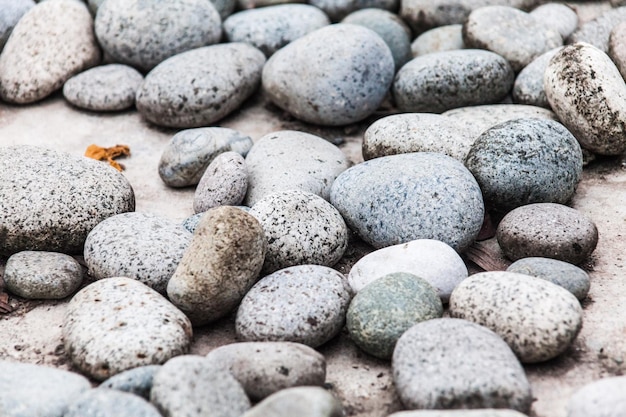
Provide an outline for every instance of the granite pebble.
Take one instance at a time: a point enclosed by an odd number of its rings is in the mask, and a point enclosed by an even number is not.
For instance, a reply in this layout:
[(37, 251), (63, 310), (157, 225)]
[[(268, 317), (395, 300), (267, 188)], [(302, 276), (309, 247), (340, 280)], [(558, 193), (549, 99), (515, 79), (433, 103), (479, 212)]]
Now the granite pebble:
[(411, 48), (412, 56), (416, 57), (430, 53), (447, 51), (465, 49), (465, 44), (462, 35), (462, 24), (455, 24), (437, 27), (429, 30), (421, 34), (412, 41)]
[(194, 233), (202, 217), (205, 213), (206, 212), (202, 212), (191, 215), (183, 221), (182, 226), (186, 229), (191, 233)]
[(626, 397), (624, 394), (626, 391), (626, 376), (614, 376), (612, 377), (606, 377), (587, 384), (573, 393), (569, 400), (567, 407), (567, 417), (618, 417), (626, 413)]
[(223, 23), (226, 18), (232, 14), (235, 10), (237, 6), (237, 0), (210, 0), (213, 5), (219, 14), (222, 22)]
[(319, 387), (297, 387), (283, 390), (274, 394), (258, 404), (241, 416), (244, 417), (283, 417), (287, 416), (310, 417), (341, 417), (345, 415), (341, 402), (330, 393), (324, 389)]
[(397, 10), (400, 2), (399, 0), (309, 0), (310, 4), (319, 8), (325, 12), (334, 23), (341, 20), (351, 13), (359, 10), (372, 8), (385, 10), (393, 12)]
[(610, 34), (613, 28), (622, 22), (626, 19), (626, 7), (619, 7), (608, 10), (596, 18), (579, 26), (575, 32), (568, 38), (568, 43), (573, 44), (581, 42), (590, 44), (606, 53), (608, 51)]
[(147, 400), (149, 400), (154, 376), (162, 366), (160, 365), (148, 365), (144, 366), (139, 366), (119, 373), (107, 379), (100, 384), (98, 388), (112, 389), (130, 393), (142, 397)]
[(539, 23), (558, 32), (564, 40), (568, 39), (571, 34), (577, 29), (579, 21), (577, 13), (568, 5), (559, 3), (547, 3), (539, 6), (532, 10), (530, 13)]
[(473, 410), (425, 410), (403, 411), (391, 414), (387, 417), (527, 417), (526, 415), (514, 410), (498, 409), (475, 409)]
[(244, 158), (237, 152), (229, 151), (217, 155), (209, 165), (203, 175), (198, 184), (194, 195), (193, 206), (195, 213), (205, 212), (211, 208), (223, 205), (229, 205), (233, 206), (240, 205), (245, 197), (248, 185), (248, 174)]
[(307, 3), (307, 0), (237, 0), (237, 8), (242, 10), (258, 8), (266, 7), (271, 6), (288, 3), (288, 4), (295, 3)]
[(535, 59), (521, 70), (517, 76), (512, 91), (512, 98), (515, 103), (550, 108), (550, 105), (547, 98), (544, 87), (544, 75), (550, 61), (563, 47), (559, 47), (544, 53)]
[(92, 389), (83, 393), (71, 403), (68, 409), (63, 415), (63, 417), (161, 417), (160, 413), (154, 406), (144, 399), (135, 395), (115, 390), (105, 389)]
[(609, 42), (609, 48), (608, 53), (610, 57), (615, 64), (623, 78), (626, 79), (626, 21), (615, 26), (611, 32)]
[(0, 52), (1, 52), (13, 29), (22, 16), (36, 4), (33, 0), (0, 0)]

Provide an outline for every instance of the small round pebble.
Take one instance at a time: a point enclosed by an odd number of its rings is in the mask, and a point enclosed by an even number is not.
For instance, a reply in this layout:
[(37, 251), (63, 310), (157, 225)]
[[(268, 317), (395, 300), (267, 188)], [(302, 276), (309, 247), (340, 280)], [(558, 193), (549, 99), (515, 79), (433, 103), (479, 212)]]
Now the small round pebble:
[(72, 402), (67, 410), (62, 417), (161, 417), (161, 415), (155, 406), (138, 396), (120, 391), (107, 389), (91, 389), (81, 395)]
[(582, 42), (590, 44), (604, 52), (608, 52), (608, 45), (611, 31), (614, 27), (622, 22), (626, 19), (626, 7), (619, 7), (610, 9), (594, 19), (579, 26), (577, 30), (568, 38), (568, 43), (572, 44)]
[(624, 394), (626, 391), (626, 376), (616, 376), (603, 378), (586, 385), (574, 392), (569, 401), (567, 407), (567, 417), (618, 417), (626, 413), (626, 397)]
[(548, 3), (539, 6), (531, 11), (530, 15), (534, 17), (539, 23), (558, 32), (565, 41), (578, 27), (578, 16), (574, 10), (568, 5), (557, 3)]
[(201, 213), (197, 213), (190, 216), (183, 221), (182, 226), (186, 228), (190, 233), (194, 233), (202, 217), (202, 216), (206, 213), (202, 212)]
[(274, 394), (258, 404), (241, 417), (283, 417), (287, 416), (310, 417), (343, 417), (345, 414), (341, 402), (330, 393), (324, 389), (319, 387), (297, 387), (283, 390)]
[(205, 212), (211, 208), (223, 205), (229, 205), (233, 206), (240, 205), (245, 197), (248, 185), (248, 175), (244, 158), (237, 152), (229, 151), (217, 155), (209, 165), (203, 175), (198, 184), (194, 195), (193, 206), (195, 213)]
[(454, 25), (447, 25), (431, 29), (418, 36), (411, 44), (411, 50), (413, 57), (416, 57), (430, 53), (464, 49), (465, 45), (462, 35), (462, 24), (456, 24)]
[(548, 51), (536, 58), (523, 69), (519, 73), (515, 81), (512, 92), (513, 100), (516, 103), (551, 108), (547, 98), (544, 87), (544, 77), (545, 71), (548, 66), (549, 62), (563, 47), (559, 47)]
[(383, 10), (393, 11), (397, 10), (399, 5), (399, 0), (310, 0), (310, 4), (311, 4), (321, 9), (334, 21), (339, 21), (349, 14), (355, 11), (368, 8), (385, 9)]
[(14, 27), (22, 16), (36, 4), (33, 0), (0, 0), (0, 52), (1, 52)]
[(113, 389), (134, 394), (149, 400), (151, 388), (152, 388), (154, 375), (161, 367), (161, 365), (147, 365), (145, 366), (141, 366), (124, 371), (113, 376), (102, 382), (98, 387), (101, 388)]
[(615, 26), (611, 32), (609, 42), (609, 49), (608, 53), (618, 69), (623, 78), (626, 79), (626, 21)]
[(588, 258), (597, 246), (598, 238), (598, 230), (592, 220), (578, 210), (563, 205), (550, 203), (539, 203), (522, 206), (508, 213), (502, 220), (498, 226), (496, 235), (503, 252), (509, 259), (514, 260), (530, 257), (543, 257), (555, 259), (574, 264), (579, 264)]

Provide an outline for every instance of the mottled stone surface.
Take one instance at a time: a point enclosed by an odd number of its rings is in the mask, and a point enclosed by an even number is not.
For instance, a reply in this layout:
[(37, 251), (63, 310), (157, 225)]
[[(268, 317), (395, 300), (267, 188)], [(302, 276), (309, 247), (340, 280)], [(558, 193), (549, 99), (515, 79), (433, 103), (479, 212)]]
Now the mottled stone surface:
[(341, 402), (330, 393), (324, 389), (319, 387), (297, 387), (295, 388), (289, 388), (276, 393), (266, 399), (244, 414), (242, 417), (281, 417), (288, 416), (311, 417), (341, 417), (345, 415)]
[(368, 8), (385, 9), (383, 10), (393, 11), (397, 10), (400, 2), (399, 0), (310, 0), (310, 4), (311, 4), (321, 9), (334, 21), (339, 21), (349, 14), (355, 11)]
[(563, 47), (559, 47), (544, 53), (536, 58), (523, 69), (518, 74), (515, 81), (512, 92), (512, 96), (515, 103), (550, 108), (550, 105), (547, 98), (544, 87), (544, 77), (545, 71), (548, 66), (549, 62)]
[(0, 52), (1, 52), (14, 27), (22, 16), (36, 4), (33, 0), (0, 0)]
[(104, 389), (92, 389), (82, 394), (72, 402), (68, 409), (63, 415), (63, 417), (161, 417), (161, 415), (153, 405), (138, 396), (127, 393), (114, 390)]
[(611, 32), (609, 42), (609, 48), (608, 53), (610, 57), (615, 64), (623, 78), (626, 79), (626, 21), (615, 26)]
[(548, 3), (539, 6), (531, 11), (530, 15), (536, 19), (541, 24), (558, 32), (565, 41), (578, 27), (578, 15), (571, 7), (565, 4), (555, 3)]
[(387, 417), (526, 417), (526, 415), (514, 410), (498, 409), (476, 409), (474, 410), (425, 410), (403, 411), (391, 414)]
[(411, 44), (411, 49), (413, 57), (424, 55), (429, 53), (463, 49), (466, 47), (462, 36), (462, 24), (455, 24), (453, 25), (447, 25), (431, 29), (419, 35)]
[(607, 377), (588, 384), (574, 392), (569, 401), (568, 407), (567, 417), (618, 417), (626, 413), (626, 396), (623, 395), (626, 390), (626, 377), (622, 376), (616, 377)]
[(194, 195), (193, 207), (196, 213), (204, 212), (211, 208), (223, 205), (240, 205), (245, 197), (248, 185), (248, 174), (244, 158), (237, 152), (229, 151), (217, 155), (207, 168), (199, 182)]
[(227, 17), (233, 13), (237, 5), (237, 0), (211, 0), (211, 2), (218, 12), (222, 21), (223, 22)]
[(611, 9), (594, 19), (581, 25), (568, 39), (568, 43), (586, 42), (592, 45), (604, 52), (608, 52), (608, 46), (610, 34), (614, 27), (626, 19), (626, 7), (619, 7), (614, 9)]
[(161, 367), (161, 365), (147, 365), (145, 366), (141, 366), (124, 371), (113, 376), (102, 382), (98, 387), (101, 388), (113, 389), (134, 394), (149, 400), (150, 393), (153, 383), (154, 376)]

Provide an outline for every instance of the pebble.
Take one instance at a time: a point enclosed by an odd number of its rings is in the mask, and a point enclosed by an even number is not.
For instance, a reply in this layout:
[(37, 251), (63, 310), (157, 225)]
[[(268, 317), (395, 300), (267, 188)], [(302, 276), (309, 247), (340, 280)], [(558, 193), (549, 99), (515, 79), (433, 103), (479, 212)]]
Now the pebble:
[(296, 386), (321, 386), (325, 383), (326, 371), (326, 361), (323, 355), (303, 344), (288, 342), (242, 342), (222, 346), (211, 351), (205, 358), (227, 368), (244, 389), (249, 398), (254, 401), (259, 401), (279, 391)]
[(410, 61), (399, 70), (394, 80), (392, 90), (398, 109), (402, 112), (428, 112), (439, 113), (455, 108), (467, 106), (496, 103), (503, 99), (512, 87), (514, 80), (514, 74), (509, 62), (499, 55), (489, 51), (473, 49), (437, 52), (417, 57)]
[(336, 22), (341, 20), (351, 13), (363, 9), (369, 8), (382, 9), (390, 11), (394, 11), (398, 9), (399, 4), (399, 0), (327, 0), (310, 0), (310, 4), (321, 9), (330, 17), (332, 21)]
[(161, 364), (170, 358), (188, 352), (192, 337), (192, 328), (188, 318), (157, 292), (136, 280), (123, 277), (116, 277), (97, 281), (84, 288), (75, 295), (68, 305), (63, 326), (63, 338), (67, 356), (75, 367), (92, 378), (101, 381), (126, 370), (145, 365)]
[(211, 2), (219, 14), (222, 22), (229, 16), (234, 12), (237, 5), (237, 0), (211, 0)]
[(36, 416), (49, 417), (58, 417), (63, 416), (69, 405), (78, 396), (91, 388), (89, 381), (82, 375), (50, 367), (31, 364), (12, 362), (1, 360), (0, 365), (0, 407), (3, 417), (31, 417)]
[(563, 205), (550, 203), (539, 203), (520, 207), (508, 213), (502, 220), (498, 226), (496, 235), (503, 252), (509, 259), (516, 260), (529, 257), (543, 257), (555, 259), (574, 264), (579, 264), (588, 258), (597, 246), (598, 238), (598, 231), (592, 220), (578, 210)]
[(462, 35), (462, 24), (455, 24), (453, 25), (447, 25), (431, 29), (418, 36), (411, 44), (411, 50), (413, 57), (424, 55), (429, 53), (465, 49), (465, 44)]
[[(257, 90), (261, 80), (261, 72), (265, 63), (265, 57), (261, 51), (245, 43), (227, 43), (189, 50), (168, 58), (148, 73), (136, 96), (136, 108), (149, 121), (160, 126), (180, 128), (191, 128), (211, 125), (234, 111)], [(205, 4), (210, 3), (205, 0), (198, 0)]]
[(405, 332), (398, 341), (392, 359), (393, 380), (401, 400), (407, 409), (452, 409), (509, 408), (525, 413), (529, 411), (533, 400), (530, 385), (522, 367), (510, 348), (497, 334), (482, 326), (463, 320), (446, 318), (429, 320), (415, 325)]
[(570, 130), (584, 148), (601, 155), (618, 155), (626, 151), (626, 124), (619, 122), (626, 119), (626, 87), (624, 80), (613, 62), (604, 52), (588, 44), (579, 43), (565, 47), (549, 63), (544, 76), (544, 84), (547, 97), (551, 107), (565, 126)]
[(87, 3), (90, 11), (93, 16), (95, 17), (99, 8), (101, 5), (105, 0), (87, 0)]
[(340, 213), (329, 202), (314, 194), (298, 190), (290, 190), (273, 193), (257, 202), (250, 210), (250, 214), (256, 218), (263, 228), (267, 242), (267, 250), (263, 267), (263, 273), (268, 274), (290, 266), (310, 264), (317, 265), (332, 266), (340, 260), (346, 250), (348, 243), (348, 229)]
[(358, 292), (351, 302), (347, 312), (346, 325), (352, 341), (363, 350), (376, 357), (383, 359), (391, 359), (397, 341), (403, 333), (417, 323), (443, 316), (443, 304), (436, 290), (428, 281), (415, 275), (403, 272), (397, 272), (378, 278)]
[(615, 26), (611, 32), (610, 36), (608, 53), (610, 57), (615, 64), (623, 78), (626, 79), (626, 21)]
[(38, 251), (24, 251), (12, 255), (6, 262), (3, 279), (6, 289), (19, 296), (30, 299), (62, 299), (74, 293), (82, 283), (83, 277), (83, 272), (80, 264), (72, 257), (61, 253)]
[(582, 309), (576, 297), (563, 288), (543, 279), (511, 272), (495, 271), (476, 274), (461, 282), (452, 293), (450, 300), (450, 317), (466, 319), (486, 327), (498, 334), (511, 348), (522, 363), (534, 363), (549, 360), (563, 353), (577, 336), (582, 326)]
[(314, 31), (294, 41), (275, 53), (267, 62), (263, 70), (262, 82), (264, 91), (274, 104), (301, 120), (310, 123), (327, 126), (345, 125), (363, 120), (377, 110), (387, 93), (393, 79), (394, 71), (393, 57), (386, 43), (374, 32), (361, 26), (346, 24), (334, 24)]
[(0, 233), (0, 253), (7, 256), (25, 250), (37, 250), (75, 254), (82, 253), (85, 240), (90, 230), (103, 220), (113, 215), (134, 210), (135, 204), (133, 189), (125, 177), (107, 164), (87, 158), (78, 157), (65, 153), (32, 146), (18, 145), (0, 147)]
[(277, 131), (264, 136), (255, 143), (246, 158), (249, 185), (245, 202), (246, 206), (252, 206), (265, 197), (275, 192), (296, 189), (312, 193), (328, 200), (331, 186), (336, 177), (348, 168), (349, 162), (346, 156), (341, 149), (324, 139), (304, 132), (294, 131)]
[(191, 240), (192, 236), (183, 226), (171, 220), (147, 213), (139, 213), (133, 212), (112, 216), (98, 224), (89, 234), (85, 242), (84, 253), (85, 262), (92, 277), (96, 279), (101, 279), (121, 276), (135, 279), (150, 287), (163, 295), (167, 285)]
[(626, 399), (624, 395), (626, 391), (626, 377), (622, 376), (615, 376), (613, 377), (606, 377), (587, 384), (573, 393), (569, 400), (567, 417), (618, 417), (626, 413)]
[(319, 387), (297, 387), (283, 390), (274, 394), (263, 401), (241, 416), (244, 417), (283, 417), (287, 416), (310, 417), (341, 417), (345, 415), (341, 402), (330, 393), (324, 389)]
[(210, 164), (219, 154), (230, 151), (246, 156), (254, 144), (250, 137), (232, 129), (219, 127), (209, 127), (183, 130), (174, 135), (164, 149), (159, 162), (158, 171), (163, 182), (171, 187), (184, 187), (198, 184)]
[(204, 0), (185, 0), (174, 2), (163, 2), (159, 0), (108, 0), (100, 5), (95, 20), (95, 32), (101, 46), (116, 62), (132, 66), (143, 72), (148, 72), (164, 60), (183, 52), (219, 42), (222, 34), (220, 16), (211, 2)]
[(514, 410), (498, 409), (475, 409), (473, 410), (428, 410), (404, 411), (391, 414), (387, 417), (526, 417), (526, 415)]
[(529, 257), (520, 259), (511, 264), (506, 271), (520, 273), (533, 276), (547, 280), (566, 289), (574, 295), (578, 300), (582, 300), (587, 296), (590, 286), (590, 277), (585, 271), (572, 264), (554, 259), (538, 257)]
[(328, 267), (313, 265), (302, 265), (286, 268), (264, 277), (246, 294), (239, 307), (236, 318), (236, 334), (241, 341), (290, 341), (304, 344), (314, 348), (328, 341), (340, 332), (344, 325), (346, 313), (351, 297), (351, 292), (344, 275)]
[(259, 8), (281, 4), (290, 3), (288, 4), (295, 3), (306, 3), (306, 0), (237, 0), (237, 8), (243, 10), (250, 9)]
[(562, 125), (556, 121), (537, 119), (517, 119), (500, 124), (485, 131), (473, 144), (464, 163), (474, 176), (481, 188), (487, 209), (504, 213), (525, 204), (550, 202), (565, 203), (571, 199), (582, 176), (583, 156), (576, 138)]
[(473, 176), (460, 162), (443, 154), (422, 152), (416, 153), (387, 156), (364, 162), (349, 169), (340, 175), (332, 185), (330, 201), (339, 211), (350, 228), (366, 242), (378, 249), (419, 239), (436, 239), (446, 243), (459, 252), (463, 252), (472, 244), (482, 226), (484, 214), (484, 207), (481, 191)]
[(563, 40), (565, 40), (578, 28), (578, 15), (571, 7), (564, 4), (556, 3), (548, 3), (539, 6), (531, 11), (530, 15), (543, 25), (556, 31), (560, 34)]
[(63, 85), (63, 94), (66, 100), (75, 106), (84, 109), (95, 111), (116, 111), (128, 109), (134, 105), (136, 92), (143, 81), (143, 76), (133, 68), (125, 65), (117, 64), (109, 64), (90, 69), (72, 77)]
[(515, 81), (512, 92), (513, 101), (516, 103), (536, 106), (550, 108), (550, 106), (545, 92), (544, 83), (544, 75), (550, 61), (563, 47), (559, 47), (544, 53), (536, 58), (523, 69), (519, 73)]
[(579, 26), (577, 30), (568, 38), (568, 43), (572, 44), (580, 42), (584, 42), (590, 44), (606, 53), (608, 51), (610, 34), (614, 27), (626, 19), (626, 7), (617, 7), (619, 8), (610, 9), (596, 18)]
[(117, 390), (134, 394), (149, 400), (151, 388), (152, 388), (154, 375), (156, 374), (161, 367), (161, 365), (148, 365), (144, 366), (141, 366), (124, 371), (113, 376), (102, 382), (98, 387)]
[(191, 242), (175, 272), (167, 284), (167, 294), (172, 303), (187, 315), (194, 326), (200, 326), (214, 321), (235, 309), (245, 294), (257, 280), (263, 263), (266, 250), (265, 236), (262, 227), (254, 217), (240, 209), (228, 205), (209, 210), (200, 220)]
[(201, 417), (206, 416), (239, 417), (250, 408), (250, 402), (242, 387), (228, 371), (201, 356), (185, 355), (171, 359), (164, 364), (154, 377), (153, 386), (151, 393), (151, 401), (161, 412), (165, 416)]
[(245, 10), (234, 14), (224, 21), (223, 30), (229, 42), (245, 42), (259, 49), (268, 57), (289, 43), (307, 34), (330, 24), (329, 20), (325, 13), (316, 7), (305, 4), (283, 4), (255, 9)]
[(563, 40), (560, 34), (544, 25), (531, 15), (516, 8), (495, 5), (479, 8), (471, 12), (463, 27), (463, 36), (465, 44), (469, 47), (486, 49), (496, 53), (507, 59), (514, 71), (518, 72), (540, 55), (563, 44)]
[(85, 4), (74, 0), (48, 0), (33, 7), (21, 17), (15, 26), (0, 55), (0, 98), (7, 102), (21, 104), (31, 103), (43, 99), (61, 87), (65, 81), (75, 74), (100, 62), (100, 51), (93, 33), (93, 20)]
[(0, 52), (1, 52), (13, 29), (22, 16), (36, 4), (33, 0), (0, 0)]
[(161, 415), (154, 406), (142, 398), (132, 394), (108, 389), (92, 389), (85, 392), (73, 401), (62, 417), (161, 417)]
[(205, 212), (211, 208), (223, 205), (228, 205), (235, 206), (240, 205), (245, 197), (248, 185), (248, 176), (245, 161), (241, 154), (231, 151), (218, 154), (209, 165), (203, 175), (199, 182), (194, 195), (193, 206), (195, 213)]

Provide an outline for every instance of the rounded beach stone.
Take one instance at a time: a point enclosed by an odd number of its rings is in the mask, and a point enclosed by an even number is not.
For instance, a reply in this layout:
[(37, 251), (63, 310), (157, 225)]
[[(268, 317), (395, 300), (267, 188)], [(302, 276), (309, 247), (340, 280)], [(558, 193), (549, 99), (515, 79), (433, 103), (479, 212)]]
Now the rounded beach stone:
[(152, 389), (154, 375), (156, 374), (161, 367), (161, 365), (148, 365), (144, 366), (141, 366), (124, 371), (113, 376), (102, 382), (99, 386), (99, 388), (106, 388), (131, 393), (149, 400), (151, 387)]
[(33, 0), (0, 0), (0, 52), (1, 52), (13, 29), (23, 15), (36, 4)]
[(617, 417), (626, 413), (626, 398), (623, 393), (626, 392), (626, 376), (617, 376), (615, 377), (607, 377), (588, 384), (577, 390), (571, 397), (568, 403), (567, 410), (567, 417)]
[(188, 352), (192, 337), (192, 328), (188, 318), (158, 293), (138, 281), (123, 277), (115, 277), (97, 281), (84, 288), (75, 295), (68, 305), (63, 326), (63, 338), (67, 354), (73, 365), (88, 376), (101, 381), (123, 371), (140, 366), (164, 363), (170, 358)]
[(579, 264), (588, 258), (597, 246), (598, 238), (598, 231), (592, 220), (578, 210), (563, 205), (550, 203), (539, 203), (522, 206), (508, 213), (502, 220), (498, 226), (496, 236), (504, 254), (509, 258), (513, 260), (530, 257), (543, 257), (555, 259), (574, 264)]
[(514, 83), (514, 74), (509, 63), (501, 56), (490, 51), (470, 49), (431, 53), (417, 57), (410, 61), (399, 70), (395, 77), (392, 90), (399, 110), (403, 112), (429, 112), (440, 113), (453, 108), (500, 102), (507, 94)]
[(259, 49), (268, 57), (289, 43), (313, 31), (330, 24), (328, 17), (319, 9), (313, 6), (304, 4), (285, 4), (241, 11), (232, 15), (225, 20), (223, 26), (225, 35), (229, 42), (243, 42), (251, 45)]
[(578, 27), (578, 15), (571, 7), (564, 4), (556, 3), (548, 3), (539, 6), (531, 11), (530, 15), (536, 19), (541, 24), (558, 32), (565, 41)]
[(615, 64), (623, 78), (626, 79), (626, 21), (615, 26), (611, 32), (609, 42), (609, 49), (608, 53), (610, 57)]
[(310, 4), (321, 9), (335, 22), (341, 20), (352, 12), (368, 8), (382, 9), (390, 11), (397, 11), (399, 4), (399, 0), (310, 0)]
[(143, 76), (133, 68), (125, 65), (111, 64), (90, 69), (71, 78), (63, 85), (63, 96), (73, 105), (80, 108), (96, 111), (113, 111), (124, 110), (134, 105), (136, 92), (143, 80)]
[(617, 155), (626, 151), (626, 125), (620, 121), (626, 120), (626, 85), (620, 73), (607, 54), (588, 44), (578, 43), (564, 47), (549, 63), (544, 76), (544, 85), (547, 97), (551, 107), (565, 126), (570, 130), (584, 148), (601, 155)]
[(191, 242), (174, 274), (167, 284), (167, 294), (172, 303), (185, 313), (196, 327), (216, 320), (233, 310), (257, 279), (263, 263), (266, 250), (265, 235), (261, 226), (255, 218), (244, 211), (234, 207), (222, 206), (207, 211), (200, 221)]
[[(157, 125), (169, 127), (184, 128), (198, 127), (210, 125), (226, 116), (236, 109), (257, 90), (261, 80), (261, 72), (265, 62), (265, 57), (261, 51), (245, 43), (227, 43), (194, 49), (171, 57), (164, 61), (147, 74), (137, 93), (136, 106), (139, 112), (149, 121)], [(207, 0), (199, 0), (208, 4)]]
[(222, 22), (230, 15), (233, 13), (237, 5), (237, 0), (211, 0), (211, 2), (219, 14)]
[(413, 57), (424, 55), (429, 53), (464, 49), (465, 46), (462, 35), (462, 24), (456, 24), (454, 25), (447, 25), (431, 29), (418, 36), (411, 44), (411, 50)]
[(523, 363), (534, 363), (549, 360), (564, 352), (577, 336), (582, 326), (582, 309), (576, 297), (565, 289), (546, 280), (518, 273), (497, 271), (476, 274), (461, 282), (450, 296), (450, 317), (466, 319), (491, 329), (503, 339)]
[(461, 253), (472, 244), (482, 226), (484, 209), (481, 191), (473, 176), (460, 162), (443, 154), (421, 152), (381, 157), (357, 165), (342, 173), (334, 182), (331, 189), (330, 201), (340, 212), (349, 227), (368, 243), (378, 249), (419, 239), (438, 239)]
[(392, 360), (393, 381), (404, 406), (409, 409), (431, 409), (435, 408), (452, 409), (511, 408), (525, 413), (529, 411), (533, 400), (530, 386), (522, 367), (512, 351), (498, 335), (486, 328), (464, 320), (443, 318), (430, 320), (414, 325), (401, 336), (396, 345)]
[(506, 271), (524, 274), (533, 276), (547, 280), (566, 289), (574, 295), (577, 299), (582, 300), (586, 297), (590, 287), (590, 279), (588, 274), (583, 270), (572, 264), (554, 259), (538, 257), (530, 257), (517, 260), (508, 267)]
[(313, 193), (325, 199), (329, 198), (330, 188), (336, 177), (348, 168), (349, 162), (345, 154), (336, 146), (324, 139), (304, 132), (294, 131), (278, 131), (264, 136), (256, 142), (246, 157), (249, 184), (245, 204), (250, 207), (263, 198), (275, 192), (295, 189)]
[(544, 77), (545, 71), (548, 66), (549, 62), (563, 47), (559, 47), (548, 51), (536, 58), (523, 69), (519, 73), (515, 81), (512, 92), (513, 100), (516, 103), (551, 108), (547, 98), (544, 87)]
[(610, 9), (596, 18), (579, 26), (577, 30), (568, 38), (568, 43), (572, 44), (582, 42), (590, 44), (604, 52), (608, 52), (608, 46), (611, 30), (626, 19), (626, 7), (617, 7), (619, 8)]
[(348, 276), (348, 281), (353, 291), (358, 292), (379, 278), (389, 274), (403, 272), (415, 275), (425, 280), (435, 288), (442, 301), (447, 303), (452, 290), (464, 279), (468, 277), (468, 271), (463, 260), (457, 252), (448, 245), (438, 240), (426, 239), (420, 239), (401, 244), (388, 247), (374, 251), (363, 257), (352, 266)]
[(56, 151), (30, 146), (18, 146), (0, 147), (0, 233), (0, 253), (7, 256), (25, 250), (39, 250), (75, 254), (82, 253), (85, 240), (89, 232), (104, 219), (119, 213), (134, 211), (135, 201), (132, 187), (123, 175), (105, 163)]
[(228, 371), (201, 356), (185, 355), (168, 360), (155, 375), (151, 395), (151, 401), (161, 412), (165, 416), (203, 417), (208, 415), (224, 417), (239, 417), (250, 408), (250, 402), (241, 386)]
[(548, 202), (565, 203), (571, 199), (582, 176), (583, 157), (579, 144), (569, 131), (558, 122), (538, 119), (517, 119), (500, 124), (487, 130), (473, 144), (467, 156), (465, 164), (480, 185), (487, 209), (505, 213), (524, 204)]
[(100, 51), (93, 33), (93, 20), (85, 4), (74, 0), (48, 0), (37, 5), (26, 12), (15, 26), (0, 55), (0, 98), (8, 102), (21, 104), (30, 103), (43, 99), (61, 87), (65, 81), (78, 72), (98, 64), (100, 60)]
[(243, 10), (248, 9), (259, 8), (276, 5), (288, 3), (306, 3), (306, 0), (237, 0), (237, 8)]
[(375, 32), (361, 26), (346, 24), (336, 24), (319, 29), (296, 40), (275, 53), (267, 62), (263, 70), (262, 83), (265, 91), (272, 102), (297, 118), (309, 123), (331, 126), (344, 125), (361, 121), (377, 109), (387, 93), (393, 79), (394, 69), (393, 58), (388, 46)]
[(208, 360), (227, 368), (244, 389), (249, 398), (254, 401), (258, 401), (281, 390), (297, 386), (321, 386), (325, 383), (326, 371), (326, 360), (321, 354), (306, 345), (290, 342), (244, 342), (225, 345), (213, 350), (206, 356)]
[(476, 409), (474, 410), (425, 410), (403, 411), (391, 414), (387, 417), (527, 417), (526, 415), (514, 410), (498, 409)]
[(183, 130), (174, 135), (164, 149), (159, 162), (158, 172), (161, 178), (169, 187), (184, 187), (198, 184), (208, 166), (219, 154), (229, 151), (236, 152), (245, 157), (254, 144), (250, 137), (232, 129), (217, 127), (209, 127)]
[(38, 251), (24, 251), (12, 255), (6, 262), (3, 279), (7, 290), (21, 297), (32, 299), (59, 299), (67, 297), (76, 291), (83, 281), (83, 272), (80, 264), (72, 257), (61, 253)]
[(276, 393), (261, 402), (244, 414), (242, 417), (281, 417), (288, 416), (311, 417), (341, 417), (345, 415), (341, 402), (330, 393), (324, 389), (319, 387), (309, 387), (303, 387), (289, 388)]
[(183, 221), (182, 226), (186, 228), (190, 233), (194, 233), (196, 229), (198, 224), (205, 212), (201, 212), (190, 216)]
[(290, 341), (304, 344), (314, 348), (328, 341), (341, 331), (345, 321), (345, 316), (351, 297), (350, 288), (342, 274), (328, 267), (313, 265), (303, 265), (286, 268), (264, 277), (246, 294), (239, 307), (236, 318), (236, 331), (239, 339), (245, 341)]
[(199, 182), (194, 195), (193, 206), (195, 212), (198, 213), (206, 211), (211, 208), (223, 205), (229, 205), (233, 206), (240, 205), (245, 197), (248, 185), (248, 175), (244, 158), (237, 152), (229, 151), (217, 155), (209, 165), (203, 175)]
[(92, 389), (82, 394), (72, 402), (67, 410), (62, 417), (161, 417), (161, 415), (154, 405), (151, 404), (142, 398), (132, 394), (108, 389)]
[(175, 2), (163, 2), (159, 0), (108, 0), (99, 6), (95, 21), (95, 33), (102, 48), (117, 62), (132, 66), (146, 73), (163, 61), (179, 53), (219, 42), (221, 35), (221, 20), (218, 12), (210, 1), (202, 0), (179, 0)]
[(347, 312), (346, 326), (352, 340), (355, 344), (368, 353), (382, 359), (391, 359), (396, 342), (404, 332), (416, 324), (430, 319), (439, 318), (443, 315), (443, 306), (436, 289), (425, 280), (415, 275), (402, 272), (396, 272), (377, 279), (358, 292), (351, 302)]

